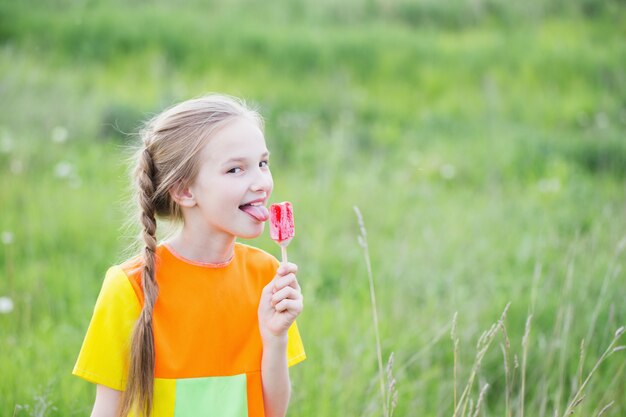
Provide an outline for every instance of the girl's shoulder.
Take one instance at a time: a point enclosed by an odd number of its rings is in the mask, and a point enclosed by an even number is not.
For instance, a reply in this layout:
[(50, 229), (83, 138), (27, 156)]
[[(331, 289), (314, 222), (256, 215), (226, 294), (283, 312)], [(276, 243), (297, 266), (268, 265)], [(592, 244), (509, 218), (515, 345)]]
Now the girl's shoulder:
[(124, 271), (125, 274), (129, 277), (136, 274), (140, 272), (143, 265), (142, 255), (138, 254), (124, 261), (117, 266)]
[(104, 281), (101, 290), (101, 294), (104, 292), (112, 292), (120, 294), (131, 288), (137, 300), (143, 300), (143, 294), (141, 288), (141, 275), (143, 264), (142, 255), (138, 254), (118, 263), (110, 265), (106, 273)]

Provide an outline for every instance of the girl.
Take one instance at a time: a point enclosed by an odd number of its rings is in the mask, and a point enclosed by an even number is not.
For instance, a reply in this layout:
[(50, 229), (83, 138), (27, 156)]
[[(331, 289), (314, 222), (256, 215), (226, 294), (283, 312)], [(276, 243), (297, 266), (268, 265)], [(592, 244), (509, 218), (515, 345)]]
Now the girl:
[[(173, 106), (148, 122), (141, 133), (143, 144), (136, 154), (135, 180), (144, 248), (141, 254), (108, 270), (81, 351), (72, 373), (98, 385), (92, 416), (167, 416), (272, 417), (285, 416), (291, 391), (288, 367), (306, 358), (295, 320), (304, 307), (301, 290), (296, 278), (297, 266), (291, 263), (281, 264), (272, 256), (258, 249), (235, 242), (237, 237), (252, 238), (260, 235), (269, 216), (266, 206), (273, 187), (261, 116), (239, 100), (221, 95), (209, 95)], [(156, 237), (157, 217), (180, 222), (181, 228), (173, 237), (157, 245)]]

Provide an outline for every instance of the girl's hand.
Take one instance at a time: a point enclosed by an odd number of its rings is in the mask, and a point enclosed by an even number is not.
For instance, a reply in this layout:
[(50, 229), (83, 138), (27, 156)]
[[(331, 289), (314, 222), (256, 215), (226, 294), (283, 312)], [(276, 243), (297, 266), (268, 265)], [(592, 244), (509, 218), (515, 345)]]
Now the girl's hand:
[(258, 313), (259, 326), (262, 338), (265, 343), (272, 340), (286, 339), (288, 329), (303, 309), (303, 297), (296, 277), (297, 269), (297, 265), (290, 263), (280, 265), (274, 278), (269, 284), (264, 287), (259, 304)]

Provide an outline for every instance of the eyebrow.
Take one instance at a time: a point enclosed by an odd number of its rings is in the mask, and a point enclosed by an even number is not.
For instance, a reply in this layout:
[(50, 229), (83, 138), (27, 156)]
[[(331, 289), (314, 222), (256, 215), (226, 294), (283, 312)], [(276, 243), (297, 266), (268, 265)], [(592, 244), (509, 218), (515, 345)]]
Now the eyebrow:
[[(233, 157), (235, 158), (231, 158), (224, 162), (223, 165), (226, 165), (235, 162), (244, 162), (248, 159), (247, 158), (241, 157)], [(270, 155), (270, 153), (271, 152), (267, 151), (260, 155), (261, 158), (268, 158)]]

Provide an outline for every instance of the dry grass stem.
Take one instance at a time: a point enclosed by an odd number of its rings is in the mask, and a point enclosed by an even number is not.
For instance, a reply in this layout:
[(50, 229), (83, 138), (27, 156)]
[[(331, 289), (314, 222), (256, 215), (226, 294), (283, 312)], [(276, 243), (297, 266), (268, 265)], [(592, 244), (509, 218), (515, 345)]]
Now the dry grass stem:
[(577, 372), (577, 387), (580, 387), (582, 383), (582, 375), (584, 363), (585, 353), (585, 339), (582, 339), (581, 342), (580, 347), (579, 360), (579, 364)]
[(522, 361), (521, 378), (520, 399), (520, 403), (519, 416), (523, 417), (524, 415), (525, 389), (526, 373), (527, 356), (528, 352), (529, 340), (530, 333), (532, 320), (532, 314), (527, 317), (525, 328), (525, 332), (522, 341)]
[(607, 404), (607, 405), (603, 407), (597, 415), (597, 417), (601, 417), (609, 408), (613, 406), (614, 402), (615, 401), (611, 401), (611, 402)]
[(473, 386), (474, 380), (481, 365), (483, 359), (502, 324), (506, 316), (510, 303), (507, 303), (501, 316), (498, 322), (492, 325), (490, 329), (482, 334), (477, 343), (477, 352), (468, 381), (465, 388), (462, 393), (458, 404), (454, 411), (453, 417), (471, 415), (471, 406), (469, 414), (467, 410), (470, 400), (469, 396)]
[(616, 330), (614, 337), (608, 347), (600, 357), (592, 369), (587, 376), (585, 380), (581, 385), (566, 409), (563, 416), (568, 416), (573, 414), (574, 410), (580, 403), (583, 398), (584, 398), (583, 391), (589, 382), (591, 378), (598, 368), (604, 361), (608, 356), (614, 352), (614, 346), (618, 340), (624, 332), (624, 325)]
[(382, 395), (383, 413), (384, 417), (389, 417), (389, 413), (387, 407), (387, 397), (386, 397), (382, 357), (382, 352), (380, 340), (378, 320), (376, 299), (370, 258), (367, 239), (367, 234), (362, 215), (358, 207), (354, 205), (354, 210), (357, 217), (361, 233), (358, 237), (359, 244), (363, 247), (368, 275), (373, 316), (377, 353), (379, 372), (381, 395)]
[(390, 355), (387, 365), (387, 402), (387, 409), (389, 413), (389, 417), (391, 417), (397, 405), (397, 396), (396, 381), (393, 375), (394, 354), (393, 351)]
[[(622, 381), (622, 375), (624, 372), (626, 368), (626, 361), (623, 361), (621, 365), (615, 374), (610, 382), (607, 386), (607, 391), (606, 389), (605, 393), (600, 400), (599, 403), (604, 403), (607, 401), (610, 394), (610, 390), (608, 390), (608, 387), (613, 387), (617, 382), (618, 381)], [(612, 404), (615, 401), (611, 401)]]
[(455, 311), (452, 322), (452, 326), (450, 335), (453, 343), (453, 396), (454, 410), (458, 409), (457, 408), (457, 389), (458, 381), (457, 374), (458, 358), (458, 354), (459, 340), (456, 334), (456, 330), (457, 320), (458, 315)]
[(571, 408), (572, 408), (568, 415), (570, 415), (574, 414), (574, 409), (584, 400), (585, 396), (584, 394), (580, 396), (577, 401), (573, 404)]
[(501, 349), (503, 354), (504, 363), (505, 379), (505, 416), (511, 417), (510, 400), (511, 384), (510, 361), (509, 357), (510, 347), (510, 342), (505, 324), (501, 321), (501, 328), (504, 340), (504, 344), (500, 344)]
[(509, 366), (508, 351), (504, 344), (499, 344), (503, 355), (504, 362), (505, 380), (505, 416), (509, 417), (511, 416), (510, 403), (510, 373)]
[(480, 410), (481, 405), (487, 390), (489, 388), (489, 384), (485, 384), (481, 390), (476, 406), (476, 408), (474, 412), (473, 417), (478, 417)]
[(563, 322), (563, 326), (560, 334), (559, 359), (559, 380), (556, 397), (556, 403), (560, 405), (566, 389), (566, 369), (568, 354), (568, 349), (569, 343), (568, 343), (573, 315), (573, 309), (571, 304), (567, 304), (564, 309)]
[(603, 301), (607, 295), (610, 285), (610, 284), (615, 276), (619, 275), (621, 268), (618, 262), (626, 246), (624, 243), (626, 239), (624, 239), (618, 243), (615, 252), (603, 281), (599, 296), (594, 309), (587, 334), (585, 340), (591, 340), (591, 337), (595, 331), (595, 327), (603, 304)]

